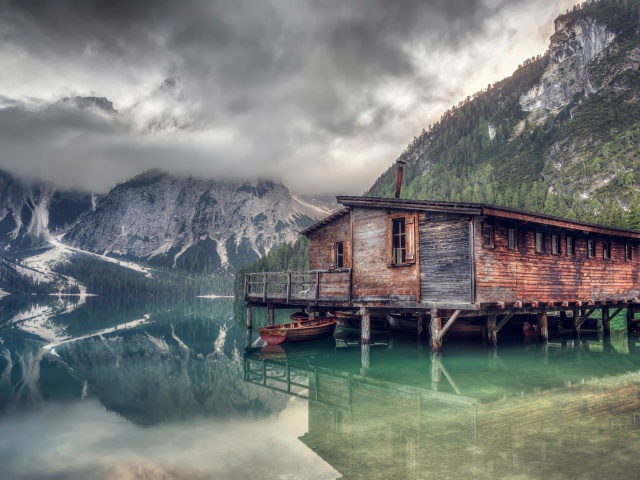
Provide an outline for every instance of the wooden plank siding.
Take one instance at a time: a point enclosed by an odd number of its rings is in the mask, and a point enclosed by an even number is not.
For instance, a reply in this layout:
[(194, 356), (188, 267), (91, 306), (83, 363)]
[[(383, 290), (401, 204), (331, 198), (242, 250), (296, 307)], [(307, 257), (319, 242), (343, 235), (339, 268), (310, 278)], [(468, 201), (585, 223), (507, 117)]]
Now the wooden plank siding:
[[(578, 230), (561, 229), (546, 225), (505, 220), (494, 217), (474, 218), (474, 247), (476, 278), (476, 302), (486, 303), (536, 300), (542, 302), (554, 301), (601, 300), (640, 297), (638, 258), (639, 250), (634, 240), (617, 236), (606, 236), (591, 233), (587, 235)], [(482, 247), (482, 227), (483, 223), (492, 224), (494, 231), (494, 247)], [(508, 230), (511, 226), (517, 229), (517, 250), (508, 250)], [(537, 253), (535, 246), (535, 232), (543, 232), (545, 253)], [(575, 255), (568, 257), (566, 247), (566, 235), (574, 237)], [(560, 250), (558, 255), (551, 254), (551, 235), (558, 235)], [(611, 243), (611, 260), (603, 259), (603, 242), (606, 238)], [(595, 239), (595, 255), (590, 259), (587, 255), (587, 238)], [(631, 244), (633, 251), (632, 261), (625, 261), (625, 244)]]
[(310, 243), (310, 253), (309, 262), (311, 270), (319, 270), (336, 268), (335, 263), (331, 264), (328, 251), (333, 249), (336, 242), (344, 242), (345, 248), (345, 255), (343, 268), (351, 268), (351, 257), (350, 253), (351, 237), (350, 214), (348, 213), (323, 226), (322, 226), (309, 235)]
[(435, 302), (454, 302), (473, 303), (472, 292), (473, 286), (471, 258), (471, 222), (469, 216), (464, 215), (428, 213), (420, 215), (419, 228), (419, 238), (421, 290), (421, 300)]
[[(418, 262), (399, 266), (389, 265), (390, 248), (389, 218), (403, 212), (396, 211), (389, 213), (385, 210), (366, 208), (354, 208), (352, 212), (353, 244), (352, 254), (353, 262), (353, 296), (358, 297), (400, 295), (418, 298), (420, 289), (420, 282)], [(417, 215), (413, 212), (405, 212), (407, 216), (415, 219)], [(418, 229), (412, 229), (416, 237)], [(414, 237), (413, 246), (417, 244)]]

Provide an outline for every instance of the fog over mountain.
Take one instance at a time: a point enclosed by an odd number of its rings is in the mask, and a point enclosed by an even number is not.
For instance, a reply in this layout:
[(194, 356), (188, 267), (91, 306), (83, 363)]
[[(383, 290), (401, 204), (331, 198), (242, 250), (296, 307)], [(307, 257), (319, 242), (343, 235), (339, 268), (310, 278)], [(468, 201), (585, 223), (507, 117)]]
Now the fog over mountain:
[(572, 5), (573, 1), (492, 0), (319, 2), (283, 0), (254, 2), (233, 0), (140, 2), (95, 0), (33, 1), (0, 0), (0, 144), (0, 166), (22, 176), (51, 181), (61, 187), (105, 192), (113, 185), (154, 167), (173, 173), (235, 179), (265, 177), (306, 193), (362, 193), (394, 159), (412, 137), (439, 117), (449, 106), (509, 74), (524, 59), (543, 52), (553, 31), (553, 18)]

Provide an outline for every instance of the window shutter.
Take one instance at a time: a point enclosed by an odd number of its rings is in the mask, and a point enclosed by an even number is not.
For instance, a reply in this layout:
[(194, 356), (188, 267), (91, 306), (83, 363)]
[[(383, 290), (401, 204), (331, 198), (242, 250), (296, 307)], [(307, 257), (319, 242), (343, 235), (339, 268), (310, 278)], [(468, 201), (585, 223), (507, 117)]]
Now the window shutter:
[(405, 227), (406, 249), (406, 259), (407, 263), (415, 263), (415, 226), (414, 215), (412, 214), (407, 216), (405, 220)]
[(347, 241), (343, 242), (343, 259), (344, 267), (347, 268), (352, 268), (352, 261), (351, 242)]
[(331, 244), (333, 245), (331, 247), (327, 249), (327, 268), (334, 268), (335, 264), (335, 244)]

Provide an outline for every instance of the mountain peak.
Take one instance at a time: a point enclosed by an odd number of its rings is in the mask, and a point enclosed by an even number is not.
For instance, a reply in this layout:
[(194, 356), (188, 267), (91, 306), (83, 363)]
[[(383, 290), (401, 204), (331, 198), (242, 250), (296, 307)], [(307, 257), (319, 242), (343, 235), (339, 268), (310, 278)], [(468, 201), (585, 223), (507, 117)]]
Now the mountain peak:
[(113, 107), (113, 103), (105, 97), (85, 96), (76, 96), (74, 97), (66, 97), (55, 102), (53, 106), (68, 106), (80, 109), (95, 109), (110, 113), (118, 113)]

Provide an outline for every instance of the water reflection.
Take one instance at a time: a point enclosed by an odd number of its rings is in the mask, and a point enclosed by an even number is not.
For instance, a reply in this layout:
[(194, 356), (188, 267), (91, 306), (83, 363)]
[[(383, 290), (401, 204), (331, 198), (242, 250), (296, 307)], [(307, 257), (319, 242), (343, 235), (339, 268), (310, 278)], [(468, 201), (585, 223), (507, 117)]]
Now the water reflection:
[(640, 443), (640, 358), (634, 353), (637, 337), (629, 342), (626, 330), (613, 333), (611, 341), (596, 338), (577, 340), (560, 338), (547, 344), (535, 343), (508, 345), (498, 351), (487, 351), (468, 344), (449, 345), (444, 355), (434, 355), (411, 342), (404, 344), (394, 339), (394, 349), (370, 349), (368, 368), (363, 369), (359, 349), (336, 349), (330, 353), (313, 350), (304, 358), (301, 350), (283, 353), (280, 358), (266, 357), (261, 350), (252, 349), (246, 352), (244, 362), (245, 381), (272, 390), (288, 391), (309, 400), (308, 432), (299, 439), (347, 478), (582, 478), (610, 477), (634, 479), (640, 462), (636, 453)]
[[(638, 335), (615, 329), (609, 339), (587, 334), (579, 339), (558, 336), (545, 343), (518, 337), (490, 351), (476, 339), (449, 341), (443, 355), (433, 355), (427, 346), (408, 338), (379, 333), (367, 349), (360, 348), (357, 334), (341, 331), (331, 340), (309, 344), (262, 348), (255, 333), (247, 339), (241, 310), (230, 301), (148, 302), (90, 298), (76, 309), (42, 300), (36, 305), (16, 306), (0, 332), (0, 478), (454, 478), (635, 478), (640, 462), (636, 453), (640, 445), (640, 359)], [(37, 312), (37, 322), (23, 312)]]

